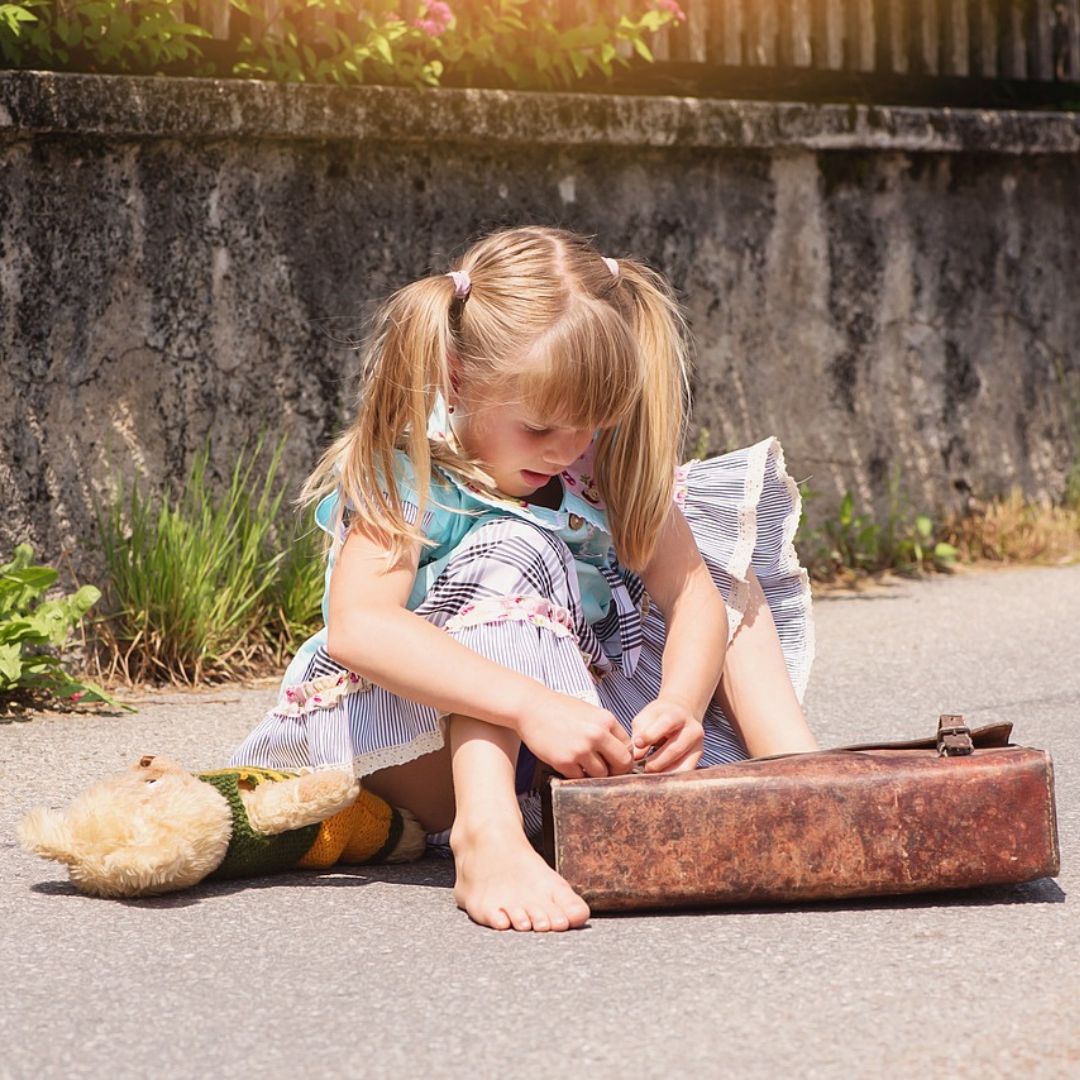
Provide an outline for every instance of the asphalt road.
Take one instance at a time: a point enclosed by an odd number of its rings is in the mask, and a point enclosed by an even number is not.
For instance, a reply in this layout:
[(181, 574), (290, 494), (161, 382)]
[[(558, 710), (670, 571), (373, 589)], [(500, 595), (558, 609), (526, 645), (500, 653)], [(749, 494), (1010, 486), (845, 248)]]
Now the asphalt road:
[(806, 705), (823, 745), (929, 734), (939, 712), (961, 712), (974, 722), (1013, 720), (1015, 741), (1050, 749), (1055, 759), (1063, 872), (1056, 881), (954, 894), (773, 909), (593, 918), (585, 930), (559, 935), (498, 933), (475, 926), (453, 906), (451, 864), (432, 859), (404, 868), (362, 868), (200, 888), (174, 897), (126, 903), (81, 897), (58, 867), (23, 853), (13, 841), (17, 816), (36, 803), (60, 805), (86, 785), (149, 750), (170, 755), (195, 768), (218, 766), (274, 697), (268, 689), (153, 695), (134, 716), (48, 716), (0, 727), (0, 1077), (411, 1076), (418, 1075), (648, 1077), (682, 1073), (736, 1077), (1080, 1076), (1080, 842), (1080, 567), (971, 574), (898, 585), (863, 596), (823, 599), (816, 606), (818, 656)]

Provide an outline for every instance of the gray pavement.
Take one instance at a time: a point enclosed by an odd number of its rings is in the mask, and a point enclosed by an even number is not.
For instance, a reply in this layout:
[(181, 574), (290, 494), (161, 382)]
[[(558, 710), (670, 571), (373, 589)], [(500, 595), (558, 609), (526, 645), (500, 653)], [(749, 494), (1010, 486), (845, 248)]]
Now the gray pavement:
[(563, 935), (501, 934), (476, 927), (453, 906), (451, 864), (431, 859), (405, 868), (364, 868), (203, 888), (169, 898), (126, 903), (82, 898), (67, 884), (61, 868), (24, 854), (14, 842), (14, 822), (33, 803), (59, 803), (147, 750), (168, 754), (195, 768), (219, 765), (275, 696), (269, 689), (145, 695), (138, 716), (48, 716), (0, 728), (0, 1077), (388, 1076), (421, 1075), (648, 1077), (687, 1072), (709, 1076), (1080, 1076), (1080, 920), (1077, 916), (1080, 767), (1080, 567), (970, 573), (819, 601), (816, 608), (818, 656), (806, 703), (823, 745), (928, 734), (941, 711), (962, 712), (973, 721), (1012, 720), (1017, 741), (1050, 749), (1055, 759), (1063, 869), (1057, 881), (948, 895), (785, 908), (594, 918), (585, 930)]

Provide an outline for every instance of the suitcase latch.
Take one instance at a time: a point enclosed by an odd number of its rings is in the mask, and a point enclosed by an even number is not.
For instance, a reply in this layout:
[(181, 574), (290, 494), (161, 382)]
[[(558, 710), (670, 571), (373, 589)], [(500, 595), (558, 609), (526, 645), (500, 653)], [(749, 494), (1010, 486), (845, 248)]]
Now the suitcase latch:
[(936, 747), (939, 756), (962, 756), (972, 754), (974, 748), (969, 727), (964, 722), (963, 715), (949, 714), (944, 714), (939, 717)]

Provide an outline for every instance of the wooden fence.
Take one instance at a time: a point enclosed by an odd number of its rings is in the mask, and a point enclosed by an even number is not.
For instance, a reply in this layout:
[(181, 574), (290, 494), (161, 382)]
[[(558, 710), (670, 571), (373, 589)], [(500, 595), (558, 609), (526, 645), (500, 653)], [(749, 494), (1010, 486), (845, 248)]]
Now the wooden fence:
[(1080, 80), (1080, 0), (721, 0), (686, 0), (687, 24), (657, 34), (656, 59), (681, 60), (714, 65), (803, 68), (901, 75), (980, 77), (1051, 81)]
[[(678, 0), (688, 19), (651, 36), (651, 49), (661, 67), (674, 65), (682, 69), (783, 69), (789, 72), (833, 72), (885, 77), (990, 79), (1035, 82), (1080, 82), (1080, 0)], [(284, 0), (252, 0), (253, 16), (243, 16), (225, 0), (187, 0), (187, 14), (222, 42), (236, 34), (239, 19), (247, 32), (272, 34)], [(563, 25), (581, 25), (599, 5), (609, 10), (639, 9), (656, 0), (533, 0), (546, 6)], [(343, 15), (309, 10), (304, 26), (313, 44), (325, 39), (331, 25), (348, 31)], [(425, 0), (403, 0), (401, 11), (407, 19), (422, 14)], [(481, 0), (448, 0), (452, 8)], [(619, 53), (631, 57), (631, 47), (624, 43)]]

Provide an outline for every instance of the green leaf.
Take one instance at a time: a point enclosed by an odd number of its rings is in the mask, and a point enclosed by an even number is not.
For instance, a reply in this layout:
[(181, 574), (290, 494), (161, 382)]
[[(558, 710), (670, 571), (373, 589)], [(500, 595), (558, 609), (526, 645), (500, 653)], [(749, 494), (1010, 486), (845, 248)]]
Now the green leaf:
[(929, 516), (925, 515), (918, 515), (915, 521), (917, 532), (924, 539), (929, 539), (933, 531), (933, 525)]
[(641, 39), (635, 38), (633, 41), (634, 50), (648, 62), (653, 62), (653, 56), (651, 52)]
[(370, 40), (374, 48), (388, 65), (393, 63), (393, 57), (388, 40), (381, 34), (373, 34)]
[(21, 648), (17, 645), (12, 644), (0, 645), (0, 687), (18, 685), (22, 674)]

